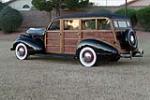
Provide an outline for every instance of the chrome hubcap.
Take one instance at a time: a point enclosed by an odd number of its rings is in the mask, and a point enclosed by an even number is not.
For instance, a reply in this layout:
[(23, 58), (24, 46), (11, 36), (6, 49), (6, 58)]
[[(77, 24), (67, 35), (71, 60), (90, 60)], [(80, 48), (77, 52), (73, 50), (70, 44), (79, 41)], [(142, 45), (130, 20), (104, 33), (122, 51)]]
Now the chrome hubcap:
[(92, 53), (93, 52), (87, 51), (83, 54), (83, 58), (86, 63), (91, 63), (93, 61), (94, 57)]
[(21, 55), (21, 57), (25, 55), (25, 49), (23, 47), (19, 47), (21, 48), (18, 48), (18, 52), (17, 52), (20, 57)]

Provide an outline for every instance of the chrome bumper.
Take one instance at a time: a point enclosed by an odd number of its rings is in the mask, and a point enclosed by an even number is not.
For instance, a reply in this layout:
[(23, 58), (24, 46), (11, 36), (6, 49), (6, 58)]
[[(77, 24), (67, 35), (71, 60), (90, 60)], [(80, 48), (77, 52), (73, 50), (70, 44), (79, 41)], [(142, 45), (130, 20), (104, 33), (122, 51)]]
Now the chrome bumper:
[(139, 50), (135, 52), (130, 51), (130, 53), (125, 53), (119, 55), (123, 58), (131, 58), (132, 60), (132, 57), (143, 57), (144, 53), (144, 50)]

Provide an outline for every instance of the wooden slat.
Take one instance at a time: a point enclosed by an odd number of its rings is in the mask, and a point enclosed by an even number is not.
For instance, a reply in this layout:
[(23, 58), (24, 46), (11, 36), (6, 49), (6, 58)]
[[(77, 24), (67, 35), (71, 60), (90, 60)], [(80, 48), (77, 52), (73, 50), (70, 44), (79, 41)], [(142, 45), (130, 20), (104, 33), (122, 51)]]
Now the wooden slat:
[(48, 39), (47, 41), (47, 45), (50, 46), (60, 45), (60, 40), (56, 39)]
[(47, 35), (47, 39), (59, 39), (59, 34), (61, 33), (48, 33)]
[(79, 36), (78, 31), (64, 31), (64, 53), (69, 54), (74, 54), (76, 51), (76, 47), (79, 40)]
[(49, 53), (60, 53), (60, 35), (59, 37), (60, 31), (55, 31), (57, 32), (53, 31), (52, 32), (50, 31), (47, 32), (46, 43), (46, 52)]
[(67, 38), (78, 38), (78, 36), (77, 32), (64, 32), (64, 37)]
[(65, 39), (65, 41), (64, 45), (72, 45), (76, 46), (78, 42), (78, 39)]
[(59, 52), (60, 48), (59, 46), (58, 46), (47, 46), (46, 48), (46, 52), (51, 53), (61, 53)]
[(76, 52), (76, 46), (65, 46), (64, 50), (65, 52), (63, 53), (70, 54), (75, 54)]
[(90, 39), (88, 38), (93, 39), (102, 40), (110, 43), (110, 44), (114, 45), (115, 40), (114, 39), (113, 33), (111, 31), (107, 31), (103, 32), (105, 31), (100, 32), (102, 31), (98, 31), (96, 32), (83, 32), (83, 39)]

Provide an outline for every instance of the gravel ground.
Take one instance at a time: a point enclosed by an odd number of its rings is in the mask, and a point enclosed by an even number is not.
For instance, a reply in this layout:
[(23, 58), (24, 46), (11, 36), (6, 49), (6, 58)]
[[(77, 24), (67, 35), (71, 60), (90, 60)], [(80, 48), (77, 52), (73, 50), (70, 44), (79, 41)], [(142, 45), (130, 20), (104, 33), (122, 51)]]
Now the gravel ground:
[(150, 100), (150, 50), (149, 52), (150, 46), (150, 33), (146, 33), (138, 32), (138, 34), (140, 41), (140, 47), (144, 49), (145, 53), (144, 58), (133, 58), (132, 60), (126, 59), (122, 59), (116, 63), (104, 63), (92, 68), (84, 68), (76, 61), (72, 59), (58, 58), (53, 58), (40, 56), (32, 56), (29, 60), (23, 61), (18, 61), (15, 57), (14, 53), (9, 50), (11, 46), (13, 41), (18, 34), (10, 35), (0, 35), (0, 100)]

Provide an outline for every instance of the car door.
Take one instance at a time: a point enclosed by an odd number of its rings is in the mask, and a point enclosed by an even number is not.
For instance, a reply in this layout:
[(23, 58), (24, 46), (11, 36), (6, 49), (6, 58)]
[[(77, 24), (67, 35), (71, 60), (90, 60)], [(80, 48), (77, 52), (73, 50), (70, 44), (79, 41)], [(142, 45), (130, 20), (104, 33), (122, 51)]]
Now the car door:
[(59, 20), (52, 22), (48, 28), (45, 36), (45, 45), (46, 53), (61, 53), (61, 35), (60, 24), (60, 20)]
[(81, 36), (80, 32), (81, 34), (80, 29), (81, 29), (80, 26), (80, 19), (64, 19), (63, 22), (63, 30), (64, 40), (64, 44), (63, 42), (64, 49), (63, 49), (65, 54), (75, 54), (76, 53), (76, 49), (77, 45), (79, 42), (81, 37), (79, 36)]

